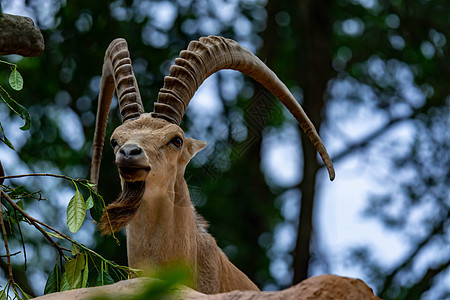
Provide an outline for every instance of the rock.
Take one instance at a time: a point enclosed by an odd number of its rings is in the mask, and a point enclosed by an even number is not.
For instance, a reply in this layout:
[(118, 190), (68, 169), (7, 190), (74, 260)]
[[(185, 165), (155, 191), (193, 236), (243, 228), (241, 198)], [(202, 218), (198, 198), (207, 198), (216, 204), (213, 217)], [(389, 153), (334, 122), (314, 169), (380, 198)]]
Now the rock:
[[(237, 291), (219, 294), (209, 295), (203, 294), (184, 286), (176, 289), (171, 299), (182, 300), (182, 299), (191, 300), (259, 300), (267, 299), (274, 300), (278, 299), (319, 300), (380, 300), (373, 293), (372, 289), (365, 284), (362, 280), (326, 274), (310, 278), (290, 288), (281, 291), (271, 292)], [(148, 284), (158, 281), (157, 279), (147, 278), (136, 278), (118, 282), (114, 284), (106, 286), (80, 289), (51, 294), (42, 296), (34, 299), (45, 300), (70, 299), (88, 299), (98, 296), (106, 296), (115, 297), (112, 299), (128, 299), (137, 294)]]
[(40, 55), (44, 50), (44, 40), (42, 34), (38, 28), (34, 26), (33, 21), (27, 17), (5, 14), (0, 15), (0, 55), (18, 54), (22, 56), (33, 57)]

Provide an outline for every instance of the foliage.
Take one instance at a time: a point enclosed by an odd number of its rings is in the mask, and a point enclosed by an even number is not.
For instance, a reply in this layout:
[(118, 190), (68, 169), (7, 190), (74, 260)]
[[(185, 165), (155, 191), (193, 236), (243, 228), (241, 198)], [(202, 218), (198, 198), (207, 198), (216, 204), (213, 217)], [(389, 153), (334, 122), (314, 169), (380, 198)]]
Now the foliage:
[[(21, 105), (13, 99), (4, 87), (0, 85), (0, 98), (7, 106), (10, 110), (23, 119), (26, 123), (19, 129), (24, 130), (29, 130), (30, 128), (31, 118), (26, 108)], [(7, 64), (11, 66), (11, 72), (9, 76), (9, 83), (12, 89), (19, 91), (23, 88), (23, 79), (21, 75), (17, 69), (17, 65), (4, 61), (0, 60), (0, 63)], [(13, 150), (15, 150), (13, 145), (8, 139), (4, 133), (3, 128), (0, 121), (0, 141), (1, 141)]]
[[(1, 185), (2, 191), (2, 220), (7, 219), (8, 229), (11, 235), (16, 234), (16, 225), (22, 242), (23, 252), (26, 262), (26, 248), (20, 225), (24, 222), (32, 225), (41, 232), (58, 252), (54, 267), (48, 278), (45, 286), (44, 293), (49, 293), (91, 286), (97, 286), (104, 285), (128, 278), (128, 274), (136, 274), (137, 270), (122, 266), (106, 259), (94, 251), (48, 225), (31, 217), (24, 210), (24, 201), (34, 199), (42, 200), (40, 192), (28, 193), (23, 186), (13, 187)], [(63, 178), (72, 182), (76, 190), (75, 194), (67, 206), (67, 226), (72, 233), (78, 231), (82, 224), (87, 210), (91, 209), (95, 213), (105, 207), (104, 199), (95, 191), (95, 185), (86, 180), (74, 179), (59, 175), (47, 174), (24, 174), (26, 175), (2, 176), (6, 179), (34, 176), (49, 176)], [(89, 194), (89, 206), (85, 205), (78, 185), (82, 186)], [(52, 238), (60, 239), (71, 243), (71, 250), (55, 243)], [(2, 291), (7, 295), (10, 286), (19, 287), (14, 281), (11, 273), (10, 280)], [(3, 230), (7, 250), (6, 231)], [(22, 291), (22, 298), (27, 298), (27, 294)], [(15, 295), (20, 298), (19, 293), (14, 289)], [(41, 226), (52, 231), (48, 232), (43, 230)], [(67, 256), (63, 251), (70, 252)], [(83, 205), (77, 204), (82, 201)]]

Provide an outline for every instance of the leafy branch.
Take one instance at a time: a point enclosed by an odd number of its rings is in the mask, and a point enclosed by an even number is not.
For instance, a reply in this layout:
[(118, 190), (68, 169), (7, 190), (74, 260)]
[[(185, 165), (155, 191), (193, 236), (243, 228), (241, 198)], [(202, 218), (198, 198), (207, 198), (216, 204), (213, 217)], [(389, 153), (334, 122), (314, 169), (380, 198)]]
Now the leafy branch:
[[(0, 85), (0, 98), (6, 105), (11, 111), (23, 119), (25, 123), (20, 129), (25, 131), (30, 129), (31, 123), (31, 118), (29, 113), (26, 108), (13, 99), (4, 87)], [(12, 89), (18, 91), (22, 90), (23, 86), (23, 78), (17, 69), (17, 65), (6, 61), (0, 60), (0, 63), (6, 64), (11, 67), (11, 71), (8, 82)], [(10, 148), (13, 150), (15, 150), (13, 145), (8, 139), (5, 134), (2, 126), (0, 121), (0, 140)]]
[(23, 86), (23, 78), (17, 69), (17, 65), (16, 64), (1, 60), (0, 59), (0, 63), (2, 63), (7, 64), (11, 66), (11, 73), (9, 77), (9, 83), (12, 88), (17, 91), (18, 91), (22, 90)]
[[(58, 252), (55, 266), (48, 278), (44, 292), (49, 293), (90, 286), (95, 286), (109, 284), (122, 279), (126, 279), (130, 275), (136, 275), (140, 270), (119, 265), (105, 258), (91, 249), (45, 223), (30, 216), (24, 209), (22, 200), (28, 198), (42, 199), (40, 192), (29, 193), (21, 186), (14, 188), (2, 185), (0, 190), (3, 206), (5, 210), (5, 215), (10, 222), (10, 229), (13, 223), (18, 225), (20, 234), (20, 222), (24, 221), (37, 229)], [(40, 173), (38, 174), (29, 174), (5, 176), (0, 176), (0, 183), (7, 179), (43, 176), (61, 178), (69, 181), (74, 185), (76, 192), (68, 204), (67, 211), (67, 228), (74, 233), (78, 231), (83, 223), (88, 209), (94, 220), (99, 221), (105, 209), (105, 203), (101, 195), (97, 194), (95, 184), (83, 179), (75, 179), (62, 175)], [(6, 294), (8, 289), (13, 288), (15, 296), (20, 298), (14, 282), (10, 260), (11, 255), (7, 246), (7, 235), (2, 212), (2, 231), (7, 252), (8, 267), (10, 278), (7, 285), (0, 293)], [(72, 244), (72, 249), (65, 248), (56, 243), (54, 238), (68, 241)], [(80, 188), (86, 189), (89, 194), (88, 200), (84, 201)], [(22, 243), (25, 260), (26, 258), (25, 245), (22, 237)], [(27, 298), (26, 294), (22, 292), (22, 297)], [(38, 193), (40, 197), (34, 196)]]
[[(85, 218), (85, 213), (88, 209), (93, 219), (98, 222), (102, 218), (103, 209), (106, 205), (102, 196), (97, 191), (96, 185), (85, 179), (76, 179), (63, 175), (44, 173), (35, 173), (33, 174), (25, 174), (5, 176), (0, 176), (0, 182), (6, 179), (14, 179), (28, 177), (53, 177), (68, 180), (74, 185), (76, 192), (68, 204), (67, 213), (67, 226), (72, 233), (76, 233), (81, 226)], [(89, 191), (89, 198), (85, 201), (78, 188), (78, 184), (83, 186)], [(114, 239), (119, 243), (118, 239), (113, 235)], [(22, 195), (26, 191), (21, 191)], [(15, 196), (19, 198), (19, 195)]]

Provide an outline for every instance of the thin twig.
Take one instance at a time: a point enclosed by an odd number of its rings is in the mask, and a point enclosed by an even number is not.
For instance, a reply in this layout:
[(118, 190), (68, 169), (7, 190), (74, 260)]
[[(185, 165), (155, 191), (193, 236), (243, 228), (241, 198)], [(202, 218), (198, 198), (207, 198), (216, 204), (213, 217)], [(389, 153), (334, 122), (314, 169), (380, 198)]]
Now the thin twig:
[[(55, 248), (59, 251), (60, 257), (65, 257), (62, 251), (67, 249), (61, 247), (54, 242), (50, 237), (39, 225), (40, 225), (60, 235), (67, 240), (75, 244), (81, 248), (99, 258), (104, 261), (111, 266), (118, 269), (118, 270), (123, 269), (128, 272), (136, 273), (142, 270), (140, 270), (122, 266), (117, 264), (112, 261), (106, 259), (99, 254), (84, 245), (77, 242), (68, 236), (59, 231), (47, 224), (34, 218), (29, 215), (23, 210), (1, 189), (2, 194), (13, 207), (15, 209), (21, 213), (31, 224), (43, 234)], [(73, 179), (67, 176), (47, 173), (36, 173), (32, 174), (27, 174), (4, 176), (0, 176), (0, 180), (17, 178), (30, 177), (34, 177), (43, 176), (60, 178), (74, 182), (81, 183), (90, 184), (89, 180), (83, 179)], [(103, 206), (105, 206), (103, 201)]]
[[(17, 255), (21, 253), (21, 251), (17, 251), (17, 252), (9, 254), (10, 255), (8, 256), (13, 256)], [(0, 255), (0, 259), (2, 257), (7, 257), (8, 255)]]
[(15, 217), (17, 221), (17, 225), (18, 227), (19, 233), (21, 240), (22, 247), (24, 252), (24, 266), (25, 272), (27, 269), (27, 259), (25, 245), (22, 232), (21, 229), (19, 220), (17, 215), (17, 211), (15, 209), (14, 211)]
[(4, 192), (3, 189), (0, 189), (2, 196), (12, 205), (14, 209), (20, 212), (37, 230), (39, 230), (50, 243), (53, 247), (57, 249), (57, 250), (61, 256), (65, 256), (60, 246), (56, 244), (52, 238), (39, 226), (37, 220), (33, 218), (29, 215), (16, 204), (9, 196), (9, 195)]
[(17, 67), (17, 65), (13, 63), (1, 60), (0, 59), (0, 63), (2, 63)]
[[(34, 219), (35, 222), (52, 231), (60, 235), (67, 240), (73, 243), (86, 251), (90, 252), (90, 253), (104, 261), (113, 267), (118, 268), (122, 268), (124, 267), (117, 264), (112, 261), (106, 259), (91, 249), (80, 243), (74, 240), (70, 237), (61, 232), (47, 224), (41, 221)], [(141, 271), (139, 270), (126, 267), (126, 269), (131, 271), (134, 272)]]
[(86, 179), (73, 179), (67, 176), (63, 175), (54, 174), (46, 173), (34, 173), (32, 174), (26, 174), (14, 175), (4, 176), (0, 176), (0, 181), (6, 179), (10, 179), (28, 177), (40, 177), (44, 176), (49, 177), (54, 177), (64, 179), (71, 181), (74, 181), (78, 183), (88, 183), (90, 182)]
[(5, 176), (4, 170), (2, 164), (0, 160), (0, 185), (2, 185), (4, 181), (3, 177)]
[[(420, 109), (415, 109), (410, 115), (398, 117), (393, 118), (377, 129), (363, 138), (359, 141), (350, 145), (345, 149), (332, 157), (332, 161), (335, 163), (340, 160), (346, 157), (350, 154), (357, 150), (363, 149), (380, 136), (386, 133), (392, 126), (402, 122), (414, 119), (418, 115), (419, 115), (421, 111)], [(323, 163), (320, 167), (324, 167)]]
[[(28, 177), (41, 177), (43, 176), (59, 178), (63, 179), (68, 180), (74, 183), (78, 183), (86, 185), (89, 185), (92, 190), (93, 188), (95, 192), (96, 191), (96, 187), (91, 187), (92, 183), (89, 180), (85, 179), (74, 179), (64, 175), (53, 174), (47, 173), (36, 173), (32, 174), (26, 174), (16, 175), (4, 176), (0, 176), (0, 181), (2, 181), (6, 179), (10, 179)], [(118, 245), (120, 245), (120, 243), (112, 230), (112, 236), (115, 240)], [(106, 216), (109, 224), (112, 229), (108, 213), (106, 211)], [(102, 197), (101, 199), (104, 209), (106, 206)], [(0, 175), (2, 175), (1, 172)]]

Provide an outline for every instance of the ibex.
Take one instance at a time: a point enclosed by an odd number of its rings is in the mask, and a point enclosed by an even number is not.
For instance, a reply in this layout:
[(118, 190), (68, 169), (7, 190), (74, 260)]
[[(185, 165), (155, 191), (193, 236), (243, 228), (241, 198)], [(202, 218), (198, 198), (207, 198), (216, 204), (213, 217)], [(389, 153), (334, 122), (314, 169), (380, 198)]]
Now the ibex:
[(106, 52), (103, 67), (93, 148), (91, 171), (91, 182), (98, 183), (99, 170), (108, 116), (115, 88), (123, 124), (116, 128), (111, 137), (111, 144), (114, 150), (116, 164), (121, 178), (122, 190), (120, 197), (106, 208), (109, 218), (104, 214), (99, 224), (102, 233), (117, 231), (126, 226), (128, 263), (130, 267), (141, 268), (181, 262), (190, 266), (194, 280), (194, 288), (203, 293), (216, 293), (234, 290), (258, 290), (257, 286), (243, 273), (232, 264), (217, 245), (215, 240), (207, 231), (207, 224), (192, 206), (188, 189), (184, 176), (186, 165), (195, 154), (206, 146), (205, 142), (185, 137), (180, 125), (182, 118), (193, 95), (206, 78), (222, 69), (234, 69), (252, 77), (275, 95), (287, 108), (297, 120), (321, 156), (328, 170), (330, 179), (334, 179), (334, 169), (326, 150), (312, 123), (288, 89), (264, 63), (247, 49), (232, 40), (210, 35), (191, 42), (186, 50), (180, 52), (180, 56), (170, 68), (169, 75), (164, 78), (164, 86), (160, 91), (152, 113), (145, 113), (131, 63), (126, 41), (122, 39), (113, 40)]

